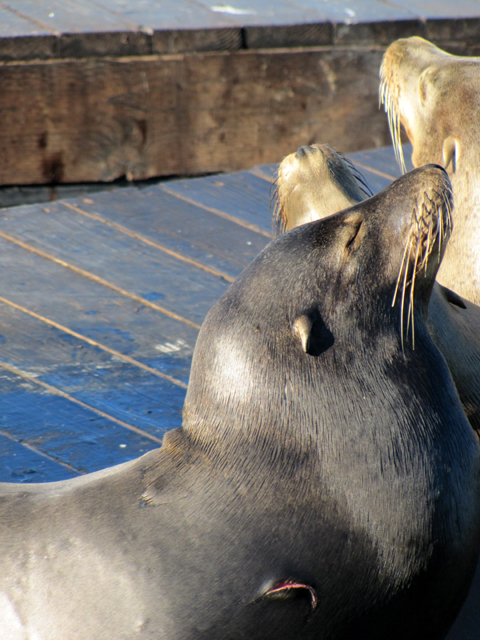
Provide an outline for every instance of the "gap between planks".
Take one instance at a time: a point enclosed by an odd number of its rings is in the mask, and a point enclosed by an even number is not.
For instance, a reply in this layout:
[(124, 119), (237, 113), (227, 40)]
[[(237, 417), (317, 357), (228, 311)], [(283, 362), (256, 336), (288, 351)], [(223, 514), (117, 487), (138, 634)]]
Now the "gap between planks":
[(181, 381), (171, 376), (146, 365), (137, 360), (108, 347), (107, 346), (54, 321), (26, 308), (3, 297), (0, 297), (0, 302), (12, 307), (64, 332), (102, 350), (146, 371), (166, 380), (182, 388), (187, 389), (188, 385)]

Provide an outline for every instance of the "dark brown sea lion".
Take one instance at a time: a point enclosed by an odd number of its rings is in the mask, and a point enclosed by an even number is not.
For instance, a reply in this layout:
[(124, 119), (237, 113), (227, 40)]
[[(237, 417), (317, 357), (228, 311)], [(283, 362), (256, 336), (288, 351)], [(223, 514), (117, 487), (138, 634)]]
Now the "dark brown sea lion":
[(422, 38), (414, 37), (396, 41), (387, 49), (382, 63), (380, 93), (388, 115), (394, 145), (399, 161), (404, 164), (400, 136), (400, 125), (403, 125), (413, 146), (412, 163), (416, 166), (433, 162), (444, 166), (448, 171), (452, 184), (455, 199), (454, 232), (438, 275), (438, 281), (476, 304), (480, 303), (480, 58), (455, 56), (447, 53)]
[[(324, 218), (336, 212), (339, 203), (349, 207), (364, 200), (369, 191), (365, 179), (351, 163), (325, 145), (313, 145), (299, 148), (297, 152), (286, 157), (279, 167), (276, 183), (274, 222), (280, 232), (306, 222)], [(428, 325), (430, 333), (446, 359), (460, 395), (463, 407), (472, 425), (480, 437), (480, 307), (462, 299), (448, 289), (435, 282), (431, 295), (428, 316)], [(480, 560), (473, 583), (466, 601), (446, 640), (478, 640), (480, 627)]]
[[(326, 217), (338, 211), (338, 206), (347, 207), (365, 200), (371, 192), (365, 179), (352, 163), (326, 145), (313, 145), (299, 148), (297, 152), (286, 157), (280, 165), (276, 182), (274, 224), (280, 232), (306, 222)], [(470, 422), (480, 438), (480, 307), (462, 298), (443, 286), (435, 283), (430, 301), (428, 317), (428, 327), (433, 338), (446, 360), (460, 396), (463, 408)]]
[[(162, 448), (121, 466), (74, 480), (46, 485), (0, 485), (0, 638), (40, 640), (133, 640), (137, 638), (172, 640), (440, 640), (446, 634), (468, 590), (471, 566), (480, 536), (480, 447), (465, 417), (445, 363), (424, 325), (429, 296), (450, 227), (450, 187), (444, 170), (430, 166), (405, 175), (380, 194), (337, 215), (292, 230), (269, 244), (210, 311), (200, 332), (194, 355), (182, 429), (168, 433)], [(403, 343), (399, 319), (402, 301), (413, 293), (409, 331), (405, 312)], [(391, 307), (400, 272), (400, 293)], [(415, 325), (415, 349), (410, 345), (413, 320)]]

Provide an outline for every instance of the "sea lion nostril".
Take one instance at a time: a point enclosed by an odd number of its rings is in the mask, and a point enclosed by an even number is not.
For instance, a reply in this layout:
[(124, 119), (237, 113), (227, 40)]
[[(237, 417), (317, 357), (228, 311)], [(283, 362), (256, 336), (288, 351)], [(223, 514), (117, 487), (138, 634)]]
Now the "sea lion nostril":
[(304, 146), (302, 146), (297, 149), (296, 156), (298, 158), (302, 158), (307, 155), (307, 151), (308, 147)]

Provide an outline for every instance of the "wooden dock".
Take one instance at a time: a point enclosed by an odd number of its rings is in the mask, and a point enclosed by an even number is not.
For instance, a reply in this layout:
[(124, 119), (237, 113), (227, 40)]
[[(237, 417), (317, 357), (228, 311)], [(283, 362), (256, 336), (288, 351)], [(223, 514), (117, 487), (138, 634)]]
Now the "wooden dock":
[(124, 177), (135, 180), (158, 176), (176, 176), (245, 169), (254, 165), (275, 162), (303, 143), (322, 142), (350, 152), (390, 144), (386, 119), (378, 107), (378, 71), (385, 47), (399, 36), (422, 35), (450, 51), (466, 54), (479, 54), (480, 1), (473, 0), (255, 0), (109, 0), (0, 0), (0, 185), (51, 184), (109, 181)]
[[(162, 183), (144, 189), (128, 188), (45, 204), (22, 206), (0, 211), (0, 481), (35, 482), (67, 478), (126, 461), (160, 445), (164, 432), (181, 425), (181, 411), (188, 381), (191, 358), (200, 325), (208, 311), (236, 277), (271, 239), (270, 191), (275, 166), (265, 164), (244, 172)], [(391, 147), (350, 155), (376, 192), (400, 174)]]

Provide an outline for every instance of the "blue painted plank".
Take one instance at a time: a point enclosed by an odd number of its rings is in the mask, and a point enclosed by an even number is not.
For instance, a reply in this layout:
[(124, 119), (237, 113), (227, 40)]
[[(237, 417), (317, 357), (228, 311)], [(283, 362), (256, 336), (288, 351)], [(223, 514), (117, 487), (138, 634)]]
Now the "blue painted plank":
[(57, 33), (116, 31), (123, 31), (127, 29), (135, 28), (135, 24), (127, 21), (105, 9), (97, 5), (86, 2), (77, 2), (71, 0), (67, 3), (62, 0), (50, 0), (43, 2), (36, 0), (5, 0), (2, 5), (21, 15), (34, 24), (40, 25), (46, 30)]
[[(134, 301), (53, 262), (40, 257), (0, 238), (0, 267), (2, 274), (0, 281), (0, 296), (27, 309), (62, 325), (112, 350), (145, 363), (153, 363), (161, 370), (165, 368), (164, 348), (168, 345), (180, 342), (182, 355), (191, 354), (196, 340), (197, 329)], [(178, 288), (178, 297), (197, 294), (194, 286), (186, 277), (182, 289)], [(184, 379), (189, 373), (181, 366), (177, 374)], [(163, 277), (168, 280), (168, 273), (164, 273)], [(209, 308), (205, 304), (205, 313)]]
[[(42, 205), (21, 207), (15, 210), (15, 216), (8, 212), (0, 213), (0, 234), (8, 234), (16, 239), (102, 279), (123, 290), (140, 297), (147, 303), (153, 303), (200, 326), (207, 311), (226, 289), (228, 283), (223, 279), (178, 259), (118, 230), (82, 215), (76, 211), (58, 204), (52, 204), (47, 207)], [(131, 206), (135, 207), (135, 196), (127, 203), (120, 197), (122, 204), (127, 206), (127, 213), (131, 219)], [(136, 305), (143, 303), (137, 299)], [(110, 195), (115, 199), (116, 193)]]
[[(99, 349), (0, 302), (0, 361), (11, 365), (93, 407), (146, 432), (160, 439), (165, 431), (180, 425), (185, 389)], [(182, 368), (188, 377), (191, 359), (191, 350), (185, 355), (177, 345), (171, 345), (169, 352), (158, 354), (165, 360), (164, 369), (171, 372)]]
[[(185, 390), (131, 365), (127, 365), (90, 346), (82, 346), (79, 340), (67, 339), (56, 329), (51, 330), (43, 324), (4, 305), (0, 305), (0, 361), (9, 363), (26, 374), (20, 377), (0, 365), (0, 431), (37, 449), (47, 455), (84, 472), (91, 471), (131, 459), (157, 446), (166, 430), (180, 426)], [(72, 397), (62, 397), (41, 385), (42, 382), (53, 386)], [(81, 406), (73, 400), (79, 400), (90, 406)], [(146, 433), (132, 431), (135, 427)], [(118, 424), (114, 418), (128, 424)], [(99, 415), (98, 410), (111, 416)], [(55, 479), (49, 472), (48, 479)]]
[(77, 473), (33, 450), (26, 447), (22, 444), (0, 434), (0, 482), (31, 483), (62, 480), (77, 477)]
[(145, 29), (158, 30), (181, 28), (181, 29), (204, 28), (216, 28), (236, 24), (237, 20), (228, 14), (212, 11), (208, 6), (203, 6), (199, 3), (186, 0), (161, 0), (161, 2), (154, 2), (150, 0), (100, 0), (100, 4), (107, 10), (121, 16), (127, 21)]
[[(177, 181), (172, 181), (146, 189), (131, 189), (119, 190), (114, 193), (95, 194), (90, 197), (69, 201), (75, 206), (87, 213), (99, 214), (108, 221), (122, 226), (131, 231), (151, 240), (189, 260), (192, 260), (217, 273), (224, 274), (232, 281), (264, 247), (269, 238), (249, 228), (245, 228), (222, 216), (175, 196)], [(258, 205), (261, 212), (268, 207), (268, 195)], [(215, 179), (215, 184), (223, 184), (223, 175)], [(179, 194), (188, 197), (191, 194), (183, 194), (181, 189)]]
[(269, 182), (248, 172), (239, 172), (231, 174), (194, 179), (173, 181), (162, 184), (162, 188), (170, 193), (189, 198), (201, 205), (222, 211), (238, 219), (240, 224), (244, 224), (256, 227), (265, 234), (270, 235), (272, 232), (270, 202), (270, 186)]
[(197, 0), (199, 3), (217, 13), (236, 18), (236, 22), (242, 26), (257, 25), (288, 25), (312, 22), (320, 22), (326, 20), (323, 11), (323, 3), (317, 2), (316, 6), (306, 8), (298, 4), (284, 0), (258, 0), (254, 2), (250, 0), (234, 0), (228, 3), (218, 2), (218, 0)]
[(401, 6), (394, 6), (378, 0), (340, 0), (319, 2), (319, 0), (295, 0), (300, 7), (317, 11), (320, 6), (325, 19), (334, 22), (348, 23), (385, 21), (402, 20), (411, 19), (412, 14), (408, 9), (408, 3), (405, 3)]
[(407, 7), (409, 11), (423, 19), (453, 18), (454, 19), (474, 17), (478, 17), (479, 13), (479, 6), (477, 0), (457, 0), (453, 2), (450, 0), (408, 0), (406, 5), (402, 2), (398, 0), (392, 0), (391, 5), (398, 7)]

